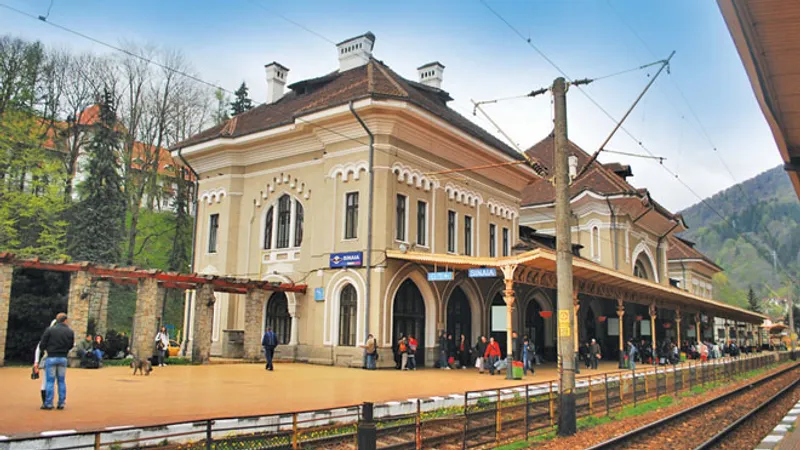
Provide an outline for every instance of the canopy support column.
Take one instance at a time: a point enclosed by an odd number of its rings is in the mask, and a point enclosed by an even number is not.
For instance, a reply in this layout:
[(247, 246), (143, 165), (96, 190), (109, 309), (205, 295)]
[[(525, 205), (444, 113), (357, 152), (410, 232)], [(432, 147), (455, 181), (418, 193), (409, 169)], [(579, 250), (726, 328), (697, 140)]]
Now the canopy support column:
[(657, 351), (657, 341), (655, 325), (655, 321), (657, 312), (656, 309), (655, 302), (651, 302), (649, 307), (649, 311), (651, 326), (651, 335), (653, 362), (656, 366), (658, 362)]
[(514, 275), (517, 265), (508, 265), (501, 268), (504, 276), (505, 290), (503, 291), (504, 295), (504, 301), (506, 305), (507, 325), (507, 353), (506, 357), (507, 363), (507, 379), (513, 379), (513, 367), (512, 369), (513, 355), (515, 350), (513, 346), (514, 344), (512, 335), (513, 333), (513, 309), (515, 301), (514, 284)]
[(682, 321), (681, 311), (679, 307), (677, 310), (676, 308), (676, 316), (675, 323), (676, 321), (677, 346), (680, 353), (681, 343), (681, 319)]
[(624, 303), (622, 299), (617, 299), (617, 313), (619, 324), (619, 367), (620, 369), (624, 368), (624, 356), (625, 352), (624, 341), (624, 313), (625, 315)]

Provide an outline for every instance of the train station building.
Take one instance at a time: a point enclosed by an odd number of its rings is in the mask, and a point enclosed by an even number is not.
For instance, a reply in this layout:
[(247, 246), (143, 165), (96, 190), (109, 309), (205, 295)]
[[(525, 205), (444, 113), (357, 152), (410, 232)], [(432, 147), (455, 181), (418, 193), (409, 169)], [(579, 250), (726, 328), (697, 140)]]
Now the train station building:
[[(533, 165), (524, 156), (449, 107), (442, 63), (422, 64), (413, 78), (403, 77), (372, 55), (377, 38), (369, 32), (336, 45), (339, 68), (321, 77), (289, 83), (290, 69), (276, 62), (265, 65), (268, 102), (180, 143), (172, 150), (199, 174), (195, 269), (202, 274), (308, 286), (305, 293), (286, 291), (247, 296), (217, 292), (211, 328), (211, 355), (259, 359), (261, 333), (270, 326), (279, 337), (278, 357), (294, 361), (361, 367), (364, 336), (375, 334), (381, 347), (380, 364), (392, 365), (391, 346), (400, 334), (413, 334), (421, 344), (417, 356), (419, 366), (433, 366), (437, 353), (437, 334), (443, 330), (466, 337), (473, 346), (480, 335), (495, 336), (503, 346), (509, 328), (530, 337), (546, 359), (555, 359), (557, 326), (553, 187), (548, 180), (553, 163), (553, 138), (547, 137), (526, 152)], [(629, 166), (591, 162), (585, 151), (571, 144), (570, 169), (574, 178), (570, 193), (573, 219), (576, 326), (568, 332), (579, 342), (595, 338), (603, 345), (605, 359), (617, 358), (621, 343), (631, 337), (661, 340), (712, 338), (715, 317), (754, 331), (740, 336), (755, 344), (763, 316), (713, 300), (712, 275), (721, 269), (674, 234), (686, 229), (683, 219), (660, 206), (645, 189), (633, 188), (626, 179), (633, 174)], [(184, 339), (189, 342), (197, 336), (192, 295), (185, 311)]]

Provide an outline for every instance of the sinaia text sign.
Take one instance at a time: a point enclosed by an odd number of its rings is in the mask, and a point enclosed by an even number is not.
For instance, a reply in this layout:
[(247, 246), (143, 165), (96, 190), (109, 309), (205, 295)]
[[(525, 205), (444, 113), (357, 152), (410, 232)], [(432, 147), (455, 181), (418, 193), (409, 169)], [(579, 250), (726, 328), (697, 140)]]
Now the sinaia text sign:
[(363, 252), (345, 252), (341, 253), (332, 253), (330, 256), (330, 268), (351, 267), (359, 267), (363, 265)]
[(470, 278), (482, 278), (497, 277), (496, 268), (472, 268), (474, 269), (469, 269), (468, 273)]

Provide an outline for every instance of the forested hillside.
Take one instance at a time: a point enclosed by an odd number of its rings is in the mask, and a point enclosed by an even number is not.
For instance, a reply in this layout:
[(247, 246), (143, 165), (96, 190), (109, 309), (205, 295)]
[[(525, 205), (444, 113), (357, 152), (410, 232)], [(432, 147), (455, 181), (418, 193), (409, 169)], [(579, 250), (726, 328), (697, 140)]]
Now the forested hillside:
[(736, 304), (743, 305), (746, 300), (747, 289), (751, 286), (760, 298), (786, 293), (786, 276), (781, 272), (781, 268), (797, 278), (800, 273), (800, 203), (782, 166), (779, 166), (716, 194), (705, 201), (714, 209), (724, 215), (725, 220), (703, 203), (696, 204), (681, 212), (690, 228), (683, 236), (697, 243), (697, 247), (725, 269), (725, 275), (715, 280), (716, 293), (721, 300)]

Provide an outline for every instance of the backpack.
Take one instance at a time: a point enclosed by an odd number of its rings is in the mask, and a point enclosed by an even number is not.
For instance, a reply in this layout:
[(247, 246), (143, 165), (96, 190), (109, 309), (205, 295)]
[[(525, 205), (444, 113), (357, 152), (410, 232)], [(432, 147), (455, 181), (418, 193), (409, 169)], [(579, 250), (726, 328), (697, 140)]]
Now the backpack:
[(399, 351), (400, 353), (404, 353), (407, 351), (407, 347), (406, 344), (401, 342), (399, 345)]

